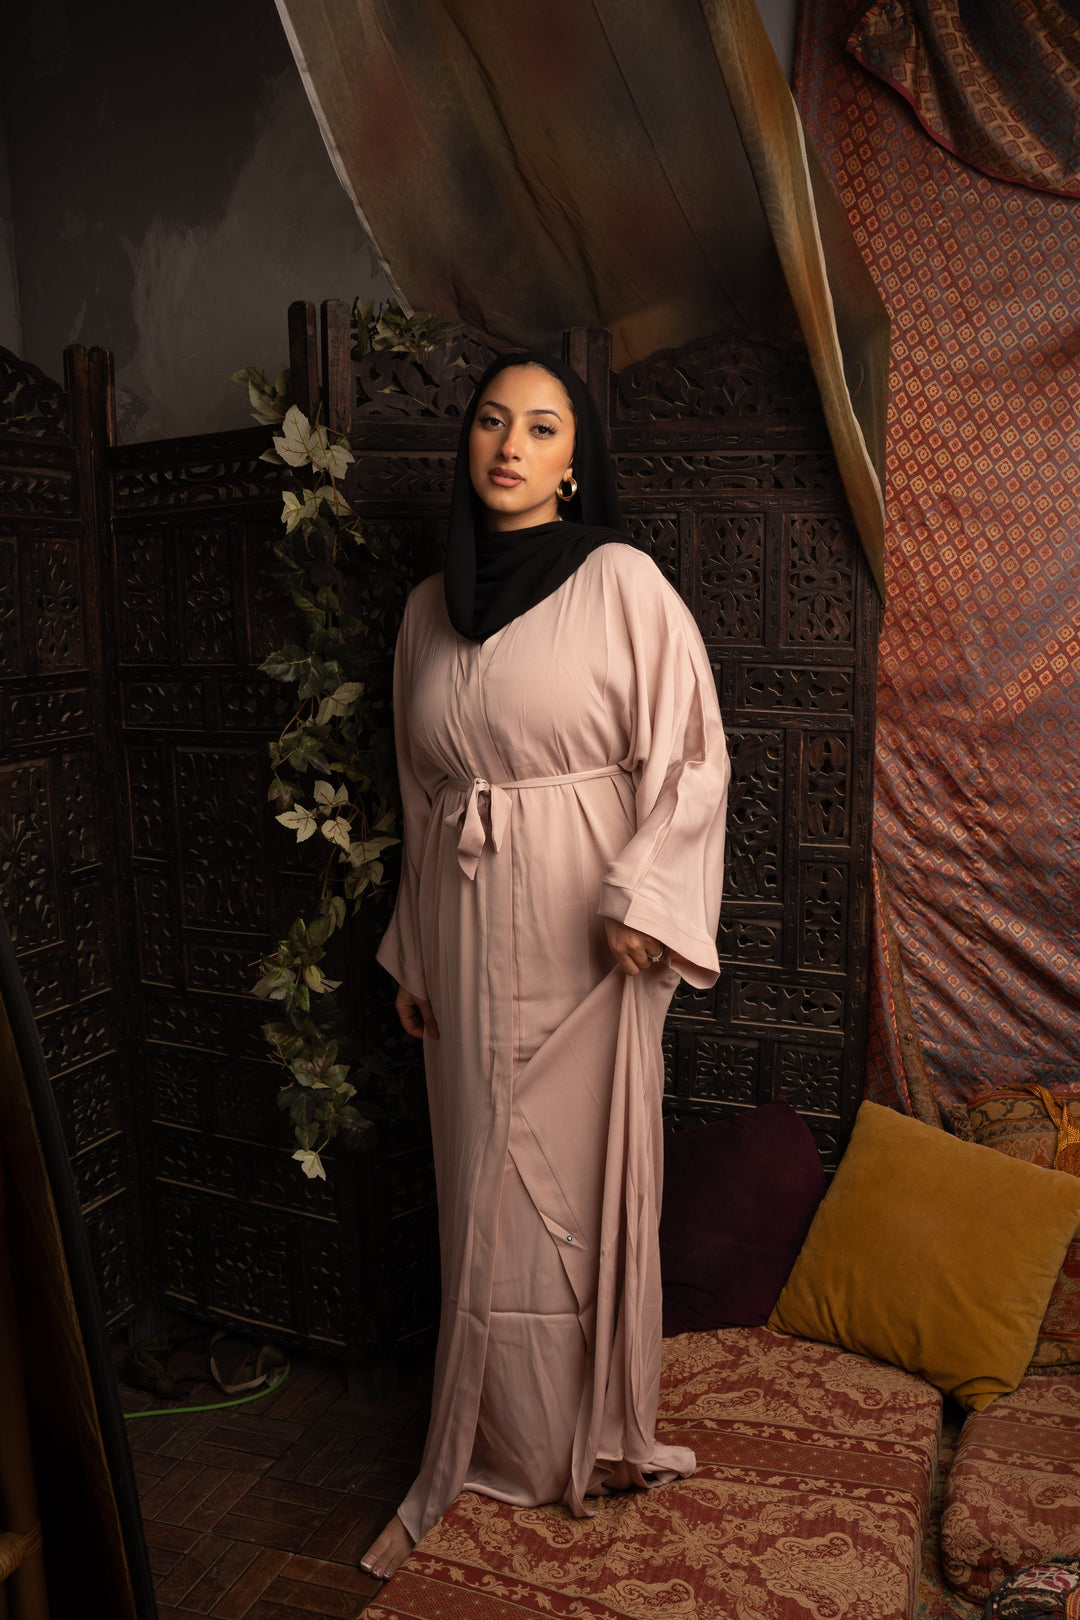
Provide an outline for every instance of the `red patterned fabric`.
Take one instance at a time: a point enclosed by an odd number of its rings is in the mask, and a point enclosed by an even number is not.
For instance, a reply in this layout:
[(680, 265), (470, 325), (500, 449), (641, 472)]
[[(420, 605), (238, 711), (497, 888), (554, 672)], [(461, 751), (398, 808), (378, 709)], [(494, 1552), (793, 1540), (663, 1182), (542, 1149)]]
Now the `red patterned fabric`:
[[(1051, 1116), (1043, 1099), (1048, 1095), (1042, 1088), (1034, 1088), (989, 1094), (973, 1101), (962, 1117), (963, 1134), (970, 1139), (1015, 1158), (1047, 1168), (1065, 1169), (1070, 1140), (1080, 1136), (1080, 1101), (1063, 1104), (1069, 1120), (1060, 1134), (1066, 1150), (1059, 1153), (1059, 1125)], [(1032, 1369), (1064, 1367), (1075, 1371), (1080, 1364), (1080, 1233), (1068, 1249), (1050, 1299), (1030, 1365)], [(951, 1122), (954, 1130), (962, 1123), (954, 1117)]]
[(464, 1492), (365, 1612), (369, 1620), (513, 1620), (533, 1615), (555, 1620), (700, 1620), (720, 1615), (750, 1620), (908, 1620), (915, 1597), (940, 1428), (941, 1398), (924, 1381), (868, 1358), (755, 1328), (683, 1335), (666, 1342), (658, 1437), (695, 1450), (699, 1465), (693, 1477), (657, 1488), (595, 1499), (596, 1517), (575, 1521), (561, 1504), (523, 1510)]
[(960, 0), (875, 0), (859, 21), (847, 45), (852, 54), (911, 103), (923, 127), (942, 145), (989, 175), (1074, 197), (1080, 196), (1080, 19), (1053, 0), (983, 0), (976, 6)]
[(968, 1600), (982, 1602), (1007, 1575), (1056, 1555), (1080, 1555), (1080, 1375), (1031, 1375), (1011, 1394), (1002, 1397), (984, 1412), (967, 1418), (948, 1479), (941, 1534), (944, 1571), (952, 1587)]
[[(962, 1100), (987, 1087), (1034, 1079), (1080, 1095), (1080, 825), (1076, 800), (1080, 771), (1080, 524), (1077, 517), (1077, 400), (1080, 396), (1080, 204), (986, 178), (931, 141), (902, 100), (847, 55), (844, 45), (864, 6), (839, 0), (804, 0), (797, 87), (804, 118), (842, 200), (893, 320), (893, 364), (888, 439), (888, 607), (880, 653), (875, 844), (884, 865), (910, 1000), (934, 1091), (944, 1103)], [(879, 952), (866, 1096), (908, 1107)]]

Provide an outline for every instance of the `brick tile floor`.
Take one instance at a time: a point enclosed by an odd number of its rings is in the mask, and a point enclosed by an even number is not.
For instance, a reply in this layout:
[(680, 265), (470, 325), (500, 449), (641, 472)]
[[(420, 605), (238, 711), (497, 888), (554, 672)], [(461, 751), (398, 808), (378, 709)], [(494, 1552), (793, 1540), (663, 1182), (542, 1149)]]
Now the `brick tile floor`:
[[(213, 1616), (220, 1620), (339, 1620), (359, 1614), (381, 1584), (359, 1570), (357, 1561), (394, 1510), (418, 1469), (430, 1403), (430, 1367), (405, 1376), (398, 1391), (382, 1399), (349, 1397), (343, 1367), (297, 1353), (287, 1382), (265, 1399), (227, 1410), (130, 1419), (127, 1428), (140, 1490), (147, 1543), (156, 1580), (160, 1620)], [(160, 1406), (159, 1399), (121, 1384), (122, 1406), (130, 1413)], [(201, 1385), (184, 1404), (195, 1405), (225, 1398), (213, 1385)]]

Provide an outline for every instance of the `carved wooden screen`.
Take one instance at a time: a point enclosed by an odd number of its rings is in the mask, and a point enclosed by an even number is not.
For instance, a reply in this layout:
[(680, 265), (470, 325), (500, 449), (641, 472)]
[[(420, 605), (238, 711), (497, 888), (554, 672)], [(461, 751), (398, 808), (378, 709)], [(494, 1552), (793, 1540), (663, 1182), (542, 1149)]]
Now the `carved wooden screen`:
[(280, 516), (279, 471), (259, 459), (270, 434), (258, 429), (111, 449), (107, 456), (120, 741), (128, 813), (122, 829), (138, 985), (134, 1042), (147, 1126), (154, 1232), (154, 1275), (160, 1295), (178, 1309), (359, 1356), (348, 1321), (357, 1286), (355, 1221), (339, 1222), (339, 1197), (351, 1194), (351, 1176), (335, 1173), (333, 1186), (305, 1180), (288, 1154), (289, 1133), (274, 1103), (280, 1078), (259, 1031), (268, 1010), (250, 994), (259, 959), (294, 917), (311, 911), (312, 865), (272, 820), (267, 743), (289, 719), (291, 692), (257, 673), (256, 664), (298, 630), (278, 582), (272, 548)]
[(108, 721), (109, 673), (103, 666), (97, 586), (94, 459), (107, 430), (108, 358), (104, 351), (70, 350), (66, 391), (8, 352), (0, 352), (0, 894), (39, 1029), (77, 1183), (107, 1319), (112, 1325), (124, 1319), (147, 1289), (140, 1254), (141, 1227), (133, 1091), (128, 1055), (126, 982), (112, 833), (117, 811), (114, 758)]
[[(430, 1148), (422, 1127), (403, 1121), (382, 1127), (374, 1157), (336, 1159), (331, 1188), (304, 1180), (292, 1160), (259, 1027), (266, 1008), (249, 995), (259, 957), (312, 896), (312, 859), (273, 823), (266, 744), (288, 717), (289, 690), (258, 676), (257, 662), (296, 634), (275, 579), (278, 472), (259, 460), (265, 430), (108, 449), (108, 360), (72, 351), (75, 439), (56, 390), (6, 360), (9, 436), (0, 440), (0, 598), (3, 890), (50, 1055), (110, 1313), (119, 1320), (140, 1292), (139, 1232), (146, 1231), (152, 1283), (166, 1300), (194, 1313), (343, 1352), (371, 1368), (430, 1338), (436, 1321), (437, 1258)], [(718, 338), (611, 375), (606, 333), (570, 333), (566, 349), (608, 417), (628, 524), (647, 533), (658, 562), (694, 610), (713, 663), (734, 761), (719, 986), (677, 993), (665, 1033), (671, 1123), (691, 1123), (784, 1094), (808, 1119), (828, 1162), (835, 1162), (859, 1096), (864, 1038), (876, 595), (850, 522), (805, 355), (764, 342)], [(348, 305), (323, 306), (322, 407), (331, 425), (363, 434), (347, 490), (368, 528), (419, 577), (438, 566), (461, 411), (492, 350), (468, 338), (418, 363), (385, 353), (352, 360)], [(309, 409), (319, 393), (312, 307), (290, 311), (294, 385)], [(354, 958), (330, 966), (362, 996), (391, 998), (392, 984), (371, 962), (375, 913), (357, 930)], [(135, 1161), (146, 1193), (140, 1226)], [(372, 628), (391, 645), (394, 623)]]
[[(692, 608), (710, 654), (732, 757), (724, 899), (718, 941), (722, 976), (712, 992), (681, 985), (674, 999), (665, 1035), (669, 1112), (674, 1124), (706, 1119), (782, 1096), (805, 1115), (828, 1167), (836, 1166), (860, 1098), (864, 1059), (869, 928), (871, 810), (878, 597), (843, 494), (810, 366), (802, 349), (733, 336), (654, 356), (611, 379), (611, 437), (628, 526), (647, 535), (658, 563)], [(593, 338), (594, 369), (606, 366)]]

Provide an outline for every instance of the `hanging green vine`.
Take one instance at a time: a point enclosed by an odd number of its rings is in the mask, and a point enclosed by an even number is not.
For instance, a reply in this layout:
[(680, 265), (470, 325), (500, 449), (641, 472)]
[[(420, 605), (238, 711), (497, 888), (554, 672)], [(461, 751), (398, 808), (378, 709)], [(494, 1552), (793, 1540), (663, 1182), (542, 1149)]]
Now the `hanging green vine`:
[[(281, 429), (262, 458), (294, 469), (295, 481), (283, 490), (282, 533), (274, 548), (291, 599), (307, 625), (307, 642), (288, 645), (262, 661), (261, 672), (296, 689), (296, 711), (269, 751), (274, 773), (268, 796), (279, 806), (275, 819), (303, 845), (316, 838), (326, 842), (313, 918), (296, 917), (274, 951), (264, 957), (254, 994), (277, 1005), (278, 1017), (263, 1025), (264, 1037), (289, 1076), (277, 1099), (293, 1120), (297, 1146), (293, 1156), (308, 1177), (326, 1177), (321, 1153), (334, 1137), (354, 1142), (372, 1121), (358, 1104), (364, 1080), (381, 1067), (371, 1052), (350, 1067), (340, 1047), (341, 1015), (333, 994), (341, 985), (323, 970), (328, 942), (384, 883), (383, 852), (399, 842), (392, 736), (371, 690), (385, 684), (386, 651), (341, 600), (350, 581), (361, 582), (389, 612), (402, 592), (401, 569), (382, 556), (377, 540), (365, 534), (340, 487), (354, 455), (347, 435), (331, 436), (318, 420), (311, 422), (291, 399), (288, 372), (271, 382), (264, 370), (249, 366), (232, 377), (247, 388), (255, 420)], [(452, 329), (424, 314), (407, 316), (395, 303), (376, 309), (357, 301), (353, 315), (354, 354), (380, 348), (417, 359), (452, 336)]]

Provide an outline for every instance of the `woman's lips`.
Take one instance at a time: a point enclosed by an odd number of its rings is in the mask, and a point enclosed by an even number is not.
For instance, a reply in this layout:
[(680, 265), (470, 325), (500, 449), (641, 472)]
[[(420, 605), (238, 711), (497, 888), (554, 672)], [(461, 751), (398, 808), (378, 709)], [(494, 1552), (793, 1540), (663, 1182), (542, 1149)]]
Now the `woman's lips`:
[(502, 487), (512, 488), (524, 481), (521, 476), (502, 469), (491, 469), (488, 475), (490, 481)]

